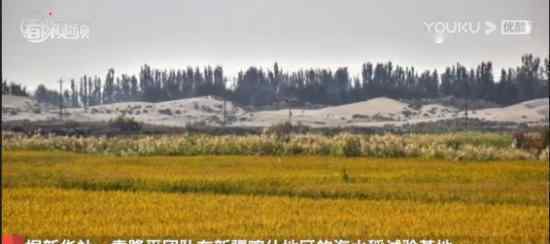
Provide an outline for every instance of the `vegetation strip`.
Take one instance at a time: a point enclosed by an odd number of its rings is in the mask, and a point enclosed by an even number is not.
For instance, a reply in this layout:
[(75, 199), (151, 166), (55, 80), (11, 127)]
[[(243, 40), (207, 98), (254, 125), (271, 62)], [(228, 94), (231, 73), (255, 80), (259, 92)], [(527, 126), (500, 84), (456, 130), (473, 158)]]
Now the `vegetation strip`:
[(5, 149), (33, 150), (57, 150), (84, 153), (124, 156), (137, 155), (141, 156), (160, 155), (182, 156), (203, 155), (276, 155), (280, 156), (303, 155), (322, 155), (353, 157), (362, 156), (378, 158), (395, 158), (399, 157), (433, 159), (441, 159), (457, 161), (466, 160), (548, 160), (549, 156), (548, 139), (547, 131), (543, 137), (538, 136), (540, 142), (532, 145), (540, 145), (535, 148), (525, 147), (513, 147), (514, 143), (519, 144), (508, 134), (486, 133), (458, 133), (426, 135), (422, 134), (400, 135), (389, 134), (381, 135), (362, 135), (338, 134), (333, 136), (325, 135), (294, 135), (289, 133), (288, 128), (284, 126), (272, 128), (263, 135), (234, 136), (183, 135), (112, 137), (42, 136), (38, 135), (30, 136), (19, 134), (7, 133), (2, 135), (2, 142)]

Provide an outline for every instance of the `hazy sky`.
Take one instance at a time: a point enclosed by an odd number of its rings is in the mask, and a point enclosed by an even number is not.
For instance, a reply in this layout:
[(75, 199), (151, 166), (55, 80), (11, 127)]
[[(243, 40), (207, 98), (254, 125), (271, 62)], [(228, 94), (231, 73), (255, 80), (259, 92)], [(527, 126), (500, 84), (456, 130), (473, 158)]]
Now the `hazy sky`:
[[(119, 73), (137, 74), (140, 66), (146, 63), (156, 68), (180, 68), (190, 65), (222, 65), (229, 76), (251, 65), (269, 67), (277, 60), (284, 70), (295, 70), (299, 68), (348, 66), (353, 75), (358, 75), (363, 62), (392, 61), (397, 64), (412, 65), (422, 69), (442, 68), (458, 61), (468, 66), (490, 59), (496, 68), (518, 65), (521, 54), (532, 53), (541, 57), (549, 54), (549, 0), (424, 0), (420, 1), (400, 0), (170, 0), (146, 1), (122, 0), (2, 0), (2, 78), (20, 82), (33, 89), (40, 82), (52, 87), (58, 79), (77, 78), (84, 74), (105, 76), (107, 69), (112, 66)], [(428, 32), (425, 22), (494, 22), (499, 28), (501, 19), (524, 19), (532, 21), (534, 28), (531, 35), (503, 36), (498, 30), (490, 35), (466, 33), (447, 35), (443, 43), (435, 44), (433, 33)], [(37, 18), (69, 23), (89, 25), (90, 31), (89, 40), (47, 40), (41, 43), (30, 43), (23, 37), (20, 27), (23, 21)]]

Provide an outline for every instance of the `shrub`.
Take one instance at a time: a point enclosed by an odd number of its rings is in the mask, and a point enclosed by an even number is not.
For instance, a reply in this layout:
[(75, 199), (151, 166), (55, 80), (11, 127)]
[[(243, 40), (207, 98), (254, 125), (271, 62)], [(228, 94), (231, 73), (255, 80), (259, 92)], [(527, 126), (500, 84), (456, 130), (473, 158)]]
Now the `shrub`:
[(410, 108), (414, 110), (420, 110), (423, 106), (423, 104), (419, 102), (414, 102), (412, 103), (411, 103), (407, 106)]
[(547, 148), (548, 147), (550, 146), (550, 129), (548, 128), (547, 128), (544, 133), (544, 144)]
[(461, 141), (457, 139), (450, 139), (450, 140), (446, 142), (447, 147), (453, 149), (453, 150), (457, 150), (461, 148), (462, 144), (463, 144), (462, 141)]
[(513, 136), (513, 147), (519, 149), (524, 148), (524, 146), (526, 142), (526, 135), (523, 133), (514, 133)]
[(10, 110), (9, 113), (9, 115), (14, 116), (18, 114), (19, 113), (15, 110)]
[[(255, 135), (237, 136), (233, 135), (217, 136), (210, 136), (199, 134), (149, 136), (115, 137), (108, 138), (102, 137), (56, 136), (27, 135), (19, 133), (6, 136), (2, 133), (2, 144), (6, 149), (51, 150), (59, 150), (88, 153), (98, 153), (110, 155), (282, 155), (329, 155), (350, 157), (359, 156), (375, 157), (379, 158), (398, 157), (455, 160), (505, 160), (548, 159), (548, 148), (535, 154), (532, 147), (516, 149), (511, 149), (509, 144), (478, 143), (485, 138), (510, 137), (497, 134), (472, 134), (410, 135), (402, 136), (393, 134), (362, 136), (350, 134), (340, 134), (333, 136), (327, 136), (307, 134), (288, 137), (287, 141), (273, 139), (271, 135)], [(140, 124), (129, 118), (119, 117), (111, 121), (112, 126), (120, 129), (131, 128), (136, 129)], [(19, 127), (29, 126), (22, 122)], [(539, 134), (539, 143), (543, 139)]]
[(122, 115), (114, 119), (109, 121), (109, 126), (114, 129), (117, 129), (123, 131), (139, 131), (142, 127), (142, 125), (133, 118), (127, 117), (126, 117)]
[(208, 125), (205, 120), (201, 120), (197, 121), (194, 121), (186, 124), (185, 126), (185, 130), (188, 131), (192, 132), (195, 131), (199, 131), (208, 127)]
[(370, 117), (368, 115), (358, 114), (353, 114), (352, 117), (352, 119), (364, 119), (368, 120)]
[(348, 174), (346, 169), (344, 167), (341, 172), (341, 177), (343, 181), (343, 182), (348, 183), (350, 183), (352, 181), (350, 175)]
[(291, 123), (289, 122), (283, 122), (285, 123), (277, 124), (273, 125), (264, 130), (264, 134), (272, 136), (274, 136), (276, 140), (283, 141), (288, 141), (290, 138), (290, 134), (292, 133), (293, 127)]
[(549, 161), (550, 159), (550, 149), (548, 148), (547, 147), (544, 151), (543, 150), (539, 156), (539, 160), (544, 161)]
[(545, 134), (535, 133), (537, 134), (518, 133), (514, 134), (514, 147), (518, 149), (522, 149), (528, 151), (534, 151), (537, 156), (547, 147), (547, 137), (546, 133), (544, 132)]
[(402, 110), (402, 115), (407, 118), (411, 117), (413, 114), (413, 112), (409, 110), (404, 110), (403, 112)]
[(341, 156), (350, 157), (352, 157), (361, 156), (362, 152), (362, 148), (360, 139), (359, 137), (346, 134), (338, 136), (337, 136), (332, 139), (336, 142), (333, 154)]
[(164, 109), (159, 109), (158, 112), (160, 114), (168, 115), (172, 115), (172, 111), (168, 108)]
[(292, 131), (295, 133), (301, 134), (305, 134), (309, 132), (310, 128), (306, 125), (305, 126), (302, 122), (298, 122), (296, 126), (295, 124), (292, 128)]
[(64, 122), (64, 127), (67, 128), (72, 129), (76, 128), (80, 126), (80, 123), (76, 121), (72, 120)]

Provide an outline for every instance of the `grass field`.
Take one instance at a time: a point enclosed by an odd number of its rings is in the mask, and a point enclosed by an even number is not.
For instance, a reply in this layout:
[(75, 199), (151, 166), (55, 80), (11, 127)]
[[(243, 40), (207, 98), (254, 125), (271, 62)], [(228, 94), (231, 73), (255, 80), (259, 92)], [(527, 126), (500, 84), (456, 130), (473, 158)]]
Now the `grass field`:
[(2, 225), (4, 233), (16, 233), (36, 238), (90, 238), (94, 240), (157, 238), (214, 239), (414, 239), (448, 239), (456, 243), (548, 243), (548, 184), (550, 180), (547, 161), (466, 161), (456, 162), (441, 160), (348, 158), (320, 156), (298, 156), (284, 157), (262, 156), (122, 157), (60, 152), (8, 150), (3, 152), (2, 161), (3, 214)]

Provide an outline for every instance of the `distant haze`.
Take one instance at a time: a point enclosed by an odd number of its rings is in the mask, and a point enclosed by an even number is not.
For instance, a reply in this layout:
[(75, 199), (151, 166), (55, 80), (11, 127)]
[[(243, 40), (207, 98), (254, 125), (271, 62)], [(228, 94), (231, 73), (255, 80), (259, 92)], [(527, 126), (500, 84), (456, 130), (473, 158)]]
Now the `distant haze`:
[[(493, 61), (496, 75), (501, 67), (510, 67), (518, 65), (522, 54), (529, 53), (543, 57), (549, 54), (549, 0), (465, 0), (461, 1), (439, 0), (408, 1), (382, 0), (230, 0), (165, 0), (155, 1), (109, 0), (3, 0), (2, 5), (2, 78), (22, 83), (31, 88), (42, 82), (52, 87), (58, 79), (79, 78), (83, 74), (104, 76), (108, 68), (113, 67), (117, 73), (137, 74), (141, 65), (148, 64), (155, 68), (182, 68), (189, 65), (222, 65), (229, 77), (252, 65), (268, 68), (276, 61), (287, 71), (313, 67), (332, 67), (347, 66), (353, 75), (358, 75), (362, 63), (389, 61), (402, 65), (413, 65), (418, 69), (442, 69), (457, 62), (472, 67), (482, 61)], [(524, 19), (532, 21), (534, 29), (530, 36), (502, 36), (498, 32), (491, 35), (481, 33), (448, 36), (442, 44), (434, 43), (434, 36), (427, 31), (424, 23), (436, 21), (491, 21), (499, 26), (502, 19)], [(42, 43), (29, 43), (22, 35), (20, 29), (21, 22), (30, 18), (47, 18), (62, 22), (84, 24), (90, 26), (90, 38), (86, 40), (48, 40)]]

